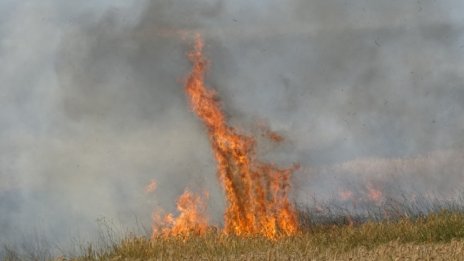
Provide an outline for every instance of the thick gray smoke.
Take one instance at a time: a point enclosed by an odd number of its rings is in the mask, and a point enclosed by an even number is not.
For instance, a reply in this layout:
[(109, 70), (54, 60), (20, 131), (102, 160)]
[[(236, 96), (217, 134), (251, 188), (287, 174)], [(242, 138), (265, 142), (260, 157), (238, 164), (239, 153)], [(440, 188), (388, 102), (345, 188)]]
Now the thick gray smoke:
[[(396, 186), (419, 193), (454, 196), (463, 186), (464, 112), (464, 4), (457, 0), (312, 1), (294, 0), (225, 1), (213, 0), (191, 1), (122, 1), (99, 0), (95, 1), (4, 1), (0, 2), (0, 156), (0, 243), (14, 245), (19, 242), (46, 241), (57, 249), (69, 249), (74, 243), (95, 239), (99, 218), (110, 219), (120, 227), (140, 233), (149, 226), (152, 209), (174, 210), (175, 199), (187, 187), (195, 191), (208, 190), (211, 219), (220, 224), (224, 202), (215, 171), (215, 165), (203, 127), (188, 107), (182, 85), (190, 65), (184, 54), (192, 47), (189, 32), (198, 31), (205, 37), (207, 57), (212, 61), (207, 83), (217, 90), (231, 122), (248, 133), (254, 132), (258, 122), (265, 122), (288, 138), (285, 144), (260, 146), (260, 155), (284, 165), (299, 162), (303, 167), (295, 176), (295, 200), (306, 205), (310, 194), (320, 198), (336, 197), (353, 184), (374, 184), (387, 193), (385, 186)], [(143, 189), (153, 178), (159, 185), (154, 193), (146, 194)]]

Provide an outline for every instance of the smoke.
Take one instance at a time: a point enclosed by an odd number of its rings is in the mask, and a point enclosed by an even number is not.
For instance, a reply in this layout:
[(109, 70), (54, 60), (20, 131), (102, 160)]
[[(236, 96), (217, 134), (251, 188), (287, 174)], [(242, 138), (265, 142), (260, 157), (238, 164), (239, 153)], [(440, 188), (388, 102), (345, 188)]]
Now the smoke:
[[(0, 1), (0, 101), (3, 106), (0, 112), (0, 243), (13, 245), (37, 234), (62, 248), (72, 246), (71, 237), (92, 241), (99, 217), (110, 218), (128, 229), (150, 225), (151, 210), (158, 207), (173, 211), (175, 199), (186, 187), (200, 191), (206, 188), (210, 193), (210, 211), (213, 222), (220, 223), (224, 204), (207, 138), (203, 128), (188, 107), (181, 83), (190, 66), (185, 55), (190, 46), (188, 32), (200, 31), (206, 39), (206, 52), (211, 61), (208, 83), (217, 90), (232, 124), (248, 132), (254, 132), (258, 122), (265, 122), (288, 138), (283, 145), (260, 146), (260, 155), (285, 165), (300, 161), (303, 167), (295, 177), (295, 200), (303, 202), (309, 192), (328, 198), (347, 182), (364, 182), (368, 179), (386, 179), (399, 168), (402, 177), (394, 181), (407, 189), (445, 193), (461, 188), (463, 163), (459, 159), (463, 152), (464, 138), (463, 76), (464, 60), (464, 5), (458, 0), (434, 1), (334, 1), (221, 1), (217, 0), (187, 1), (116, 1), (98, 0), (91, 3), (50, 0), (38, 1)], [(147, 195), (143, 189), (153, 178), (158, 182), (157, 192)]]

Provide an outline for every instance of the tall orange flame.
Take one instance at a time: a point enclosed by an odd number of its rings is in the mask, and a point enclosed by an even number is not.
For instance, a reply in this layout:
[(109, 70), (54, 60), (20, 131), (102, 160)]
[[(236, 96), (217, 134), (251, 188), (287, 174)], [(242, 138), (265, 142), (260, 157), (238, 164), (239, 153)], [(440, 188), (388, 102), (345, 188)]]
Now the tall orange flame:
[[(289, 200), (290, 177), (294, 170), (298, 168), (297, 164), (287, 169), (281, 169), (273, 164), (264, 163), (256, 159), (255, 146), (255, 140), (251, 137), (239, 133), (232, 127), (227, 124), (223, 111), (222, 111), (215, 92), (205, 86), (204, 78), (208, 63), (203, 55), (203, 41), (198, 34), (195, 39), (194, 50), (187, 55), (194, 66), (186, 82), (185, 90), (193, 110), (206, 126), (218, 168), (218, 176), (224, 188), (228, 205), (224, 215), (225, 221), (225, 233), (243, 236), (256, 235), (262, 235), (270, 238), (274, 238), (279, 235), (291, 235), (296, 233), (298, 228), (296, 213)], [(274, 136), (281, 140), (280, 136)]]

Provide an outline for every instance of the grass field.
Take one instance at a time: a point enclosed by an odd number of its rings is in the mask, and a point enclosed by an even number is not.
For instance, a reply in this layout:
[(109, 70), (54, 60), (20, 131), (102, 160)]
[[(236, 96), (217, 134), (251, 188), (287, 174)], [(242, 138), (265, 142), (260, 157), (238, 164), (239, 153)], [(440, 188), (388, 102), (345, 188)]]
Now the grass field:
[[(316, 244), (305, 242), (306, 236), (271, 244), (256, 240), (241, 240), (231, 239), (218, 243), (211, 239), (199, 242), (195, 240), (185, 244), (181, 244), (174, 242), (152, 243), (146, 241), (132, 240), (124, 244), (114, 252), (96, 257), (83, 257), (76, 260), (464, 260), (464, 241), (454, 240), (447, 243), (401, 243), (394, 241), (369, 248), (362, 246), (347, 250), (339, 249), (334, 246), (328, 247), (320, 247)], [(229, 246), (223, 245), (227, 242), (233, 245)]]
[[(438, 213), (416, 218), (402, 218), (392, 221), (370, 222), (359, 224), (329, 224), (308, 226), (296, 236), (281, 238), (277, 240), (271, 240), (263, 238), (241, 238), (227, 235), (213, 231), (204, 236), (198, 236), (171, 238), (151, 238), (130, 236), (103, 249), (95, 249), (91, 246), (87, 247), (81, 256), (71, 259), (60, 258), (56, 260), (464, 260), (464, 213), (443, 211)], [(15, 253), (10, 253), (6, 260), (17, 260)]]

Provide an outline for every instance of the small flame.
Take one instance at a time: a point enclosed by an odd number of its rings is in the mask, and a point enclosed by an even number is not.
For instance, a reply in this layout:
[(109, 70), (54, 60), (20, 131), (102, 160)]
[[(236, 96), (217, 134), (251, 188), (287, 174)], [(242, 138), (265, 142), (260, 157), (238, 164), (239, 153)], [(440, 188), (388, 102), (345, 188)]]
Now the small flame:
[(368, 192), (368, 196), (370, 200), (376, 203), (380, 203), (380, 202), (383, 198), (383, 193), (378, 189), (373, 186), (374, 185), (368, 184), (367, 187)]
[(145, 193), (151, 193), (155, 192), (157, 188), (157, 184), (155, 180), (151, 180), (149, 184), (149, 186), (148, 184), (145, 188)]
[(268, 125), (263, 122), (262, 122), (258, 125), (262, 132), (264, 133), (261, 135), (267, 138), (271, 141), (277, 143), (284, 141), (284, 137), (280, 134), (270, 129)]
[(340, 191), (339, 194), (340, 199), (343, 201), (353, 200), (353, 192), (349, 190), (344, 190), (346, 191)]
[(186, 190), (177, 200), (177, 209), (180, 214), (176, 218), (172, 213), (166, 214), (162, 219), (160, 213), (154, 213), (153, 218), (153, 232), (152, 237), (154, 238), (160, 236), (166, 237), (175, 236), (204, 235), (208, 228), (208, 221), (206, 217), (206, 208), (205, 199)]

